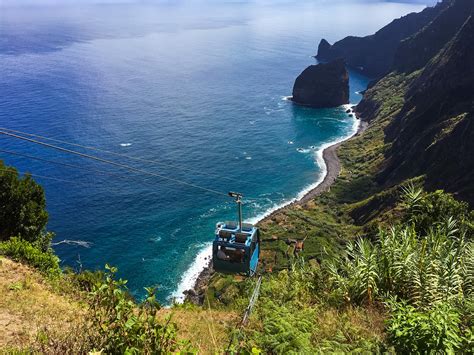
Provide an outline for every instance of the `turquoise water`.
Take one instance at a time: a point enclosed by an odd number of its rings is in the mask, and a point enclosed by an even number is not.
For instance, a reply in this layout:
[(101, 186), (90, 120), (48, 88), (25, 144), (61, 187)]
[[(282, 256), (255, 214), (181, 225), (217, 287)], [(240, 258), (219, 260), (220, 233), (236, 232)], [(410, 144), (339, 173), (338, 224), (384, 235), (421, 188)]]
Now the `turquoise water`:
[[(321, 36), (333, 41), (348, 34), (367, 35), (399, 15), (421, 9), (421, 5), (386, 3), (333, 4), (313, 2), (184, 2), (157, 4), (128, 4), (2, 7), (0, 13), (0, 126), (147, 159), (160, 161), (168, 165), (155, 165), (77, 148), (72, 148), (141, 169), (225, 193), (230, 190), (244, 192), (245, 196), (244, 216), (253, 221), (270, 209), (296, 197), (300, 192), (320, 179), (324, 170), (317, 158), (322, 146), (352, 134), (355, 121), (346, 115), (343, 108), (317, 110), (295, 106), (283, 97), (290, 95), (294, 78), (308, 65), (314, 63), (313, 55)], [(130, 290), (139, 297), (144, 286), (158, 285), (162, 302), (188, 287), (206, 255), (205, 248), (212, 239), (216, 221), (234, 218), (235, 206), (229, 198), (170, 181), (106, 165), (32, 144), (1, 136), (0, 148), (76, 165), (78, 169), (1, 153), (0, 158), (24, 171), (68, 181), (37, 179), (46, 189), (50, 220), (48, 228), (56, 232), (56, 240), (70, 239), (91, 242), (91, 248), (61, 244), (55, 248), (64, 265), (96, 269), (107, 263), (118, 266), (122, 277), (129, 279)], [(356, 92), (365, 88), (368, 79), (351, 73), (351, 102), (356, 103), (361, 98)], [(116, 174), (107, 175), (86, 168)]]

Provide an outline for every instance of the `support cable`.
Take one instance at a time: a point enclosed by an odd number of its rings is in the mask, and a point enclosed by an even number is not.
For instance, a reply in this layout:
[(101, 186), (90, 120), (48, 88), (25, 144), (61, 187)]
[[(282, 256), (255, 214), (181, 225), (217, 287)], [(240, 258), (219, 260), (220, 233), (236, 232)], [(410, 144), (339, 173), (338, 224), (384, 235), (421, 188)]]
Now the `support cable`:
[(146, 158), (135, 157), (124, 154), (111, 151), (91, 146), (83, 145), (66, 141), (35, 134), (20, 131), (2, 127), (0, 127), (0, 130), (25, 136), (33, 137), (44, 140), (81, 148), (91, 150), (98, 152), (104, 153), (128, 159), (147, 163), (160, 165), (172, 168), (217, 178), (242, 183), (264, 186), (264, 184), (242, 180), (210, 173), (203, 171), (189, 168), (173, 164), (171, 164), (155, 160), (145, 159)]
[[(140, 180), (142, 183), (153, 184), (155, 183), (149, 180), (152, 178), (144, 178), (140, 176), (128, 176), (102, 170), (89, 168), (78, 165), (60, 162), (56, 160), (51, 160), (22, 153), (14, 151), (0, 149), (0, 153), (10, 154), (30, 159), (48, 163), (52, 164), (81, 170), (88, 171), (113, 177), (119, 179), (129, 181), (130, 178), (135, 179), (142, 179)], [(92, 183), (79, 182), (80, 184), (85, 185), (91, 185)], [(116, 188), (112, 190), (106, 189), (109, 191), (117, 192)], [(165, 186), (166, 189), (171, 189), (173, 187)], [(73, 183), (71, 180), (67, 182)], [(40, 176), (32, 175), (38, 177)]]
[(0, 149), (0, 153), (2, 153), (19, 156), (25, 158), (39, 161), (61, 166), (93, 172), (107, 175), (114, 176), (126, 179), (128, 177), (118, 174), (97, 169), (88, 168), (73, 164), (60, 162), (55, 160), (51, 160), (31, 155), (13, 151)]
[(0, 168), (0, 172), (15, 174), (21, 175), (25, 176), (25, 175), (33, 177), (51, 180), (75, 184), (81, 184), (85, 185), (85, 184), (75, 181), (58, 178), (29, 173), (30, 172), (22, 172), (15, 169), (16, 170), (10, 170), (13, 168)]
[(262, 281), (262, 275), (260, 275), (257, 281), (248, 305), (245, 311), (236, 333), (233, 333), (226, 350), (226, 354), (231, 354), (231, 347), (234, 341), (235, 336), (239, 340), (242, 330), (247, 324), (251, 313), (257, 301), (259, 294)]
[(54, 145), (18, 135), (1, 130), (0, 129), (0, 134), (26, 141), (43, 146), (61, 151), (67, 153), (79, 156), (118, 167), (131, 171), (149, 175), (157, 177), (183, 185), (191, 187), (198, 189), (221, 196), (227, 196), (227, 194), (216, 190), (200, 186), (196, 184), (183, 181), (178, 179), (172, 178), (159, 174), (140, 169), (135, 168), (130, 166), (105, 159), (72, 150)]

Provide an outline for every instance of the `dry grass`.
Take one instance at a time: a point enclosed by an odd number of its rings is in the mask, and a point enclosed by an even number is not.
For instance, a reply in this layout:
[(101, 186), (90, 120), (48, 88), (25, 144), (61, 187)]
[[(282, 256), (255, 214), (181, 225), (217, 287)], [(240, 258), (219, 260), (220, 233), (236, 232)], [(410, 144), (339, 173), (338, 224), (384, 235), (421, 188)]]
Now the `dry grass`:
[(318, 323), (317, 330), (313, 336), (313, 340), (316, 344), (328, 339), (344, 339), (349, 343), (355, 343), (363, 339), (372, 340), (377, 340), (381, 342), (385, 337), (384, 332), (385, 324), (384, 322), (385, 316), (382, 310), (374, 308), (351, 307), (342, 311), (332, 308), (319, 313), (317, 323)]
[(43, 330), (56, 333), (65, 333), (83, 317), (84, 309), (77, 303), (64, 296), (54, 293), (46, 281), (36, 272), (28, 267), (5, 258), (0, 258), (0, 349), (13, 348), (28, 348), (36, 342), (38, 332)]
[(196, 307), (191, 309), (182, 309), (178, 308), (168, 309), (164, 309), (159, 313), (163, 318), (171, 314), (173, 322), (177, 323), (179, 338), (190, 340), (194, 348), (201, 354), (209, 354), (222, 353), (228, 345), (231, 330), (240, 322), (240, 315), (234, 312), (222, 311), (205, 309)]
[[(71, 346), (79, 345), (84, 339), (74, 339), (74, 334), (79, 335), (78, 331), (85, 323), (87, 307), (74, 300), (70, 296), (56, 293), (47, 279), (29, 267), (6, 258), (0, 258), (0, 353), (23, 349), (45, 349), (52, 353), (71, 352)], [(203, 354), (221, 353), (228, 343), (230, 331), (240, 320), (239, 314), (231, 312), (204, 309), (199, 307), (179, 308), (166, 309), (160, 310), (160, 317), (164, 318), (171, 314), (173, 322), (177, 324), (179, 338), (190, 340), (193, 347)]]

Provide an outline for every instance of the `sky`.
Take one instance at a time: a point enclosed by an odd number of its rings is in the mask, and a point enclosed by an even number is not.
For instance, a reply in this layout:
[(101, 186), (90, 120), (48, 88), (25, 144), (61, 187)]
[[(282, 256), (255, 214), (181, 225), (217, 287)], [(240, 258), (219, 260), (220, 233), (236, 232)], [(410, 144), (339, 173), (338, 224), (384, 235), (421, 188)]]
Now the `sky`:
[[(75, 5), (82, 4), (102, 4), (125, 3), (175, 3), (192, 2), (196, 3), (201, 2), (210, 2), (214, 1), (219, 3), (227, 1), (229, 2), (256, 3), (269, 4), (277, 2), (280, 3), (289, 3), (294, 2), (287, 0), (0, 0), (0, 6), (25, 5), (25, 4), (42, 5), (54, 5), (75, 4)], [(424, 4), (430, 6), (436, 4), (438, 0), (294, 0), (298, 2), (318, 2), (322, 3), (327, 2), (365, 2), (398, 2), (420, 4)]]

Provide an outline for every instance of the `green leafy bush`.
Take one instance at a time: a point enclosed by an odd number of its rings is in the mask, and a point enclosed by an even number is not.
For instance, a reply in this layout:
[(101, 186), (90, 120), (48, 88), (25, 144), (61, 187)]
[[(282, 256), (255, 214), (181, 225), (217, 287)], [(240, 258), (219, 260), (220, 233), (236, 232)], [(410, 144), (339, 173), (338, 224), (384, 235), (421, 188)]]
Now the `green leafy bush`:
[(260, 335), (259, 345), (264, 349), (269, 349), (273, 352), (284, 354), (293, 353), (311, 352), (311, 343), (311, 337), (314, 325), (315, 313), (314, 309), (299, 309), (276, 304), (269, 299), (264, 306), (265, 316), (263, 320), (263, 331)]
[(49, 276), (55, 277), (60, 275), (62, 271), (59, 265), (59, 259), (50, 248), (45, 252), (35, 245), (27, 241), (16, 237), (14, 237), (9, 240), (0, 243), (0, 253), (16, 261), (23, 262), (31, 266), (36, 268), (43, 273)]
[(79, 270), (77, 271), (69, 267), (65, 267), (63, 274), (66, 281), (66, 285), (63, 285), (63, 289), (68, 290), (72, 290), (76, 291), (78, 290), (87, 292), (91, 292), (96, 284), (102, 282), (105, 276), (103, 271), (99, 270), (95, 271), (85, 270)]
[(347, 304), (353, 303), (366, 305), (381, 301), (385, 303), (389, 311), (387, 326), (389, 340), (397, 352), (408, 353), (471, 351), (473, 342), (473, 322), (468, 310), (474, 294), (474, 271), (473, 216), (464, 203), (454, 200), (451, 195), (439, 191), (427, 193), (409, 184), (404, 190), (402, 199), (404, 208), (402, 223), (387, 229), (381, 229), (376, 240), (361, 239), (348, 245), (346, 255), (335, 261), (326, 263), (323, 270), (328, 276), (328, 288), (343, 301)]
[(471, 236), (474, 232), (474, 211), (469, 209), (469, 205), (465, 202), (455, 200), (452, 195), (439, 190), (429, 193), (427, 193), (413, 183), (409, 183), (407, 186), (403, 187), (402, 202), (405, 209), (405, 213), (401, 222), (406, 225), (411, 224), (415, 227), (418, 234), (427, 234), (432, 229), (442, 224), (450, 217), (454, 218), (458, 223), (458, 230)]
[(163, 324), (158, 320), (157, 313), (160, 308), (153, 288), (146, 288), (147, 298), (138, 306), (128, 294), (125, 280), (120, 279), (116, 280), (115, 275), (118, 269), (107, 266), (103, 281), (95, 285), (90, 293), (91, 323), (96, 333), (95, 349), (107, 353), (144, 354), (157, 354), (191, 350), (189, 343), (177, 340), (177, 328), (169, 316)]
[(404, 353), (453, 353), (460, 350), (462, 346), (467, 340), (462, 333), (460, 312), (457, 308), (447, 303), (439, 303), (432, 308), (426, 311), (420, 310), (410, 305), (405, 301), (398, 302), (390, 299), (387, 303), (391, 313), (387, 329), (389, 339), (397, 352)]

